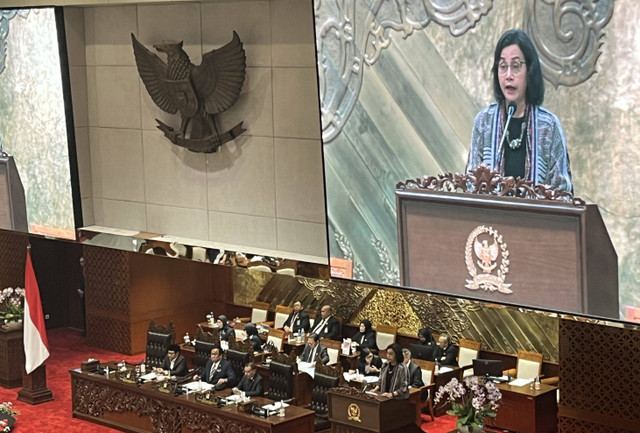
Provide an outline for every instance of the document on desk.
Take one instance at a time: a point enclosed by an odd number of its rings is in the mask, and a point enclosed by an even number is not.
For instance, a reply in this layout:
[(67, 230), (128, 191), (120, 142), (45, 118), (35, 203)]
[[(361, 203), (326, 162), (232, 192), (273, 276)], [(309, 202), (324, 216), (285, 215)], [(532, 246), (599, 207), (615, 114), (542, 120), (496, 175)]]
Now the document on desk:
[(448, 367), (444, 366), (443, 366), (439, 368), (439, 374), (445, 373), (453, 371), (453, 368)]
[(144, 375), (140, 376), (140, 379), (146, 382), (154, 379), (158, 376), (157, 375), (155, 372), (151, 372)]
[(281, 408), (281, 403), (283, 408), (285, 408), (289, 406), (289, 404), (282, 402), (275, 402), (272, 404), (270, 404), (262, 406), (263, 409), (270, 410), (270, 411), (277, 410)]
[(184, 385), (184, 388), (186, 388), (188, 394), (199, 391), (206, 391), (211, 389), (215, 386), (206, 382), (198, 381), (194, 381), (188, 383)]
[(298, 368), (299, 372), (302, 372), (307, 374), (313, 378), (314, 378), (315, 372), (314, 364), (312, 363), (304, 362), (300, 361), (298, 364)]
[(527, 385), (534, 381), (532, 380), (534, 379), (516, 379), (510, 382), (509, 381), (509, 385), (519, 387)]

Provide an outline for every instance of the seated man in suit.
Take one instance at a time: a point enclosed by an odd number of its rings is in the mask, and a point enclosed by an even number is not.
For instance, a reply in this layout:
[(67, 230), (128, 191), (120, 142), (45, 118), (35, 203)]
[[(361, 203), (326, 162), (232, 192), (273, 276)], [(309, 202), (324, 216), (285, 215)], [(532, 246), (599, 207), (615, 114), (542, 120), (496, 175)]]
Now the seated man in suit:
[(288, 317), (283, 326), (284, 331), (288, 333), (293, 332), (298, 332), (303, 329), (306, 333), (310, 331), (310, 321), (309, 314), (303, 311), (301, 301), (296, 301), (293, 306), (293, 310)]
[(257, 367), (253, 362), (249, 362), (244, 367), (244, 374), (237, 387), (233, 388), (233, 394), (241, 394), (243, 391), (247, 397), (256, 396), (264, 396), (264, 386), (262, 377), (257, 371)]
[(329, 357), (327, 349), (319, 342), (320, 337), (316, 334), (310, 334), (307, 340), (307, 343), (302, 353), (299, 358), (301, 362), (315, 363), (319, 358), (323, 364), (327, 364), (329, 361)]
[(456, 359), (458, 351), (456, 347), (451, 343), (451, 339), (449, 335), (445, 334), (441, 334), (438, 340), (438, 345), (435, 349), (435, 360), (438, 364), (442, 365), (459, 366)]
[(171, 376), (185, 376), (188, 374), (188, 370), (184, 356), (180, 354), (180, 347), (175, 344), (171, 344), (168, 348), (167, 354), (164, 358), (161, 366), (156, 369), (158, 373), (162, 373)]
[(236, 384), (236, 378), (230, 362), (226, 359), (222, 359), (222, 350), (219, 346), (215, 346), (211, 349), (210, 358), (206, 364), (201, 377), (194, 376), (194, 380), (202, 380), (215, 386), (216, 390), (220, 390), (225, 388), (232, 387)]
[(339, 322), (332, 314), (332, 308), (328, 305), (324, 305), (320, 311), (320, 318), (317, 318), (315, 323), (311, 332), (317, 334), (320, 338), (335, 339), (339, 339), (341, 332), (341, 327)]
[(412, 361), (411, 356), (411, 352), (408, 348), (403, 348), (402, 351), (404, 359), (404, 363), (407, 367), (409, 371), (409, 386), (412, 388), (419, 388), (425, 385), (422, 379), (422, 375), (421, 368), (417, 364)]

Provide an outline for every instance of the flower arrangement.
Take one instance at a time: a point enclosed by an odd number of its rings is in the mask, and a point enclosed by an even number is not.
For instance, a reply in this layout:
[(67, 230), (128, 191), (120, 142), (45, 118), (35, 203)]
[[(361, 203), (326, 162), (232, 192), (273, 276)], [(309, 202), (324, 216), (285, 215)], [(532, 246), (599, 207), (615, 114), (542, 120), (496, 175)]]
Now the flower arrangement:
[(13, 410), (11, 402), (4, 402), (0, 404), (0, 432), (11, 432), (12, 427), (15, 422), (15, 415), (19, 415), (19, 412)]
[(0, 320), (4, 320), (4, 323), (15, 321), (22, 321), (24, 312), (24, 300), (25, 290), (21, 288), (13, 288), (9, 287), (0, 291)]
[(440, 387), (435, 396), (434, 401), (436, 404), (445, 399), (451, 403), (451, 409), (447, 413), (458, 417), (456, 426), (458, 430), (465, 431), (475, 431), (481, 429), (487, 417), (494, 418), (500, 401), (502, 397), (500, 392), (493, 382), (484, 380), (476, 376), (471, 376), (464, 379), (464, 383), (459, 382), (456, 378), (451, 379), (446, 385)]

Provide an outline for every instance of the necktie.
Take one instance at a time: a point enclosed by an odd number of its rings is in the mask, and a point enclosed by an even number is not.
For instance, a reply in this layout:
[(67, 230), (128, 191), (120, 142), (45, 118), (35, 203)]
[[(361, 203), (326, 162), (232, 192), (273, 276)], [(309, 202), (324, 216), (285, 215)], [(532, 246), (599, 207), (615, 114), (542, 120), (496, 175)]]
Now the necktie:
[(209, 379), (210, 384), (212, 380), (215, 372), (217, 369), (217, 363), (213, 363), (210, 371), (209, 378)]
[(319, 334), (321, 331), (325, 323), (326, 319), (322, 319), (319, 324), (315, 327), (314, 333)]
[(314, 362), (315, 358), (315, 354), (317, 347), (317, 345), (316, 345), (311, 352), (308, 360), (306, 361), (309, 362)]

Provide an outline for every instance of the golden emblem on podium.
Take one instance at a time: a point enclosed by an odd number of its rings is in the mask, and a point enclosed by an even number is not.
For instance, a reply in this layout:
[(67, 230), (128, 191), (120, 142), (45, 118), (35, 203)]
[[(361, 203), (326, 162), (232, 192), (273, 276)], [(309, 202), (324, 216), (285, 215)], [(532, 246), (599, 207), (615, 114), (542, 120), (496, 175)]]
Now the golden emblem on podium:
[[(481, 290), (492, 293), (496, 291), (505, 294), (510, 294), (514, 292), (510, 289), (511, 284), (505, 284), (505, 278), (509, 271), (509, 253), (506, 242), (504, 242), (502, 236), (493, 228), (482, 225), (473, 230), (470, 234), (467, 240), (465, 250), (465, 262), (472, 279), (467, 281), (465, 287), (470, 290)], [(474, 261), (474, 254), (476, 258)]]
[(361, 422), (361, 421), (360, 417), (361, 411), (358, 405), (354, 403), (351, 403), (347, 408), (347, 416), (348, 420), (352, 421)]

